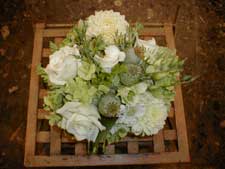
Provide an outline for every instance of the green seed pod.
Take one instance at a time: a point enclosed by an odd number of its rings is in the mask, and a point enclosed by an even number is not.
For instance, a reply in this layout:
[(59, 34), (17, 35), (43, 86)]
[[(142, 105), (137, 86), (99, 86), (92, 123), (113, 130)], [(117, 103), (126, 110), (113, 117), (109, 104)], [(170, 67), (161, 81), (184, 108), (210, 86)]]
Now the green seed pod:
[(107, 94), (103, 96), (102, 96), (99, 102), (98, 107), (100, 114), (106, 117), (114, 117), (116, 116), (120, 109), (120, 99), (117, 97), (111, 94)]
[(120, 79), (121, 83), (127, 86), (133, 85), (134, 84), (138, 82), (139, 82), (140, 79), (143, 74), (143, 70), (141, 66), (132, 64), (126, 64), (127, 70), (127, 72), (123, 73), (120, 74)]

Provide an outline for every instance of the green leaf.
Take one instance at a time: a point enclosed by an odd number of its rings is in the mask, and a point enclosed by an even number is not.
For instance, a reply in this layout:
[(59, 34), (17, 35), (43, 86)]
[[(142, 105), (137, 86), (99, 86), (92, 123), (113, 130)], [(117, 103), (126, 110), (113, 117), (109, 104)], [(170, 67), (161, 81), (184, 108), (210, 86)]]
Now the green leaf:
[(97, 89), (93, 86), (90, 85), (85, 81), (78, 77), (74, 80), (72, 80), (68, 81), (65, 87), (65, 91), (66, 95), (70, 95), (65, 97), (67, 97), (67, 98), (71, 97), (73, 99), (69, 101), (76, 100), (77, 100), (83, 103), (91, 103), (93, 98), (97, 91)]
[(48, 75), (43, 67), (39, 64), (37, 67), (37, 74), (40, 75), (44, 82), (44, 83), (48, 83), (49, 82), (49, 78)]
[(44, 98), (44, 108), (47, 110), (52, 111), (52, 110), (54, 111), (61, 107), (62, 105), (63, 107), (63, 90), (61, 89), (56, 89), (52, 91), (49, 91), (47, 96), (45, 97)]
[(86, 62), (82, 62), (81, 66), (78, 68), (78, 76), (84, 80), (91, 80), (95, 75), (96, 68), (95, 64)]
[(58, 46), (54, 43), (51, 41), (49, 42), (49, 46), (50, 48), (52, 53), (58, 50)]
[(61, 121), (62, 117), (59, 115), (55, 113), (52, 113), (47, 117), (49, 121), (49, 125), (51, 125), (51, 126), (55, 125), (59, 122)]

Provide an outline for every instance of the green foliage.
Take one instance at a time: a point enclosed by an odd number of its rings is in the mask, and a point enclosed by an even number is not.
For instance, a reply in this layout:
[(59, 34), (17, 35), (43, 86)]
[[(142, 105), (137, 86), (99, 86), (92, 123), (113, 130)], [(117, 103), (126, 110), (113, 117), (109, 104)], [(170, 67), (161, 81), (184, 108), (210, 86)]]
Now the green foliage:
[(52, 53), (53, 53), (59, 49), (57, 45), (51, 41), (49, 42), (49, 46), (50, 48)]
[(44, 68), (39, 64), (37, 67), (37, 74), (40, 75), (44, 83), (48, 83), (49, 81), (48, 75), (47, 74)]
[(109, 73), (102, 72), (100, 68), (98, 71), (97, 73), (96, 71), (96, 77), (92, 79), (92, 84), (95, 85), (103, 85), (109, 87), (109, 88), (114, 87), (116, 88), (120, 86), (120, 81), (119, 74), (127, 71), (127, 67), (123, 64), (119, 64), (121, 63), (117, 64), (117, 65), (113, 67), (112, 71), (109, 75)]
[(62, 107), (64, 103), (63, 100), (63, 89), (61, 88), (57, 89), (51, 91), (48, 91), (48, 95), (45, 97), (44, 98), (44, 108), (49, 111), (53, 111), (52, 110), (54, 111), (61, 107), (61, 105)]
[(57, 124), (61, 121), (62, 117), (59, 115), (55, 113), (52, 113), (47, 117), (49, 121), (49, 125), (51, 125), (52, 126)]
[(116, 133), (112, 134), (110, 130), (115, 125), (116, 119), (114, 118), (103, 118), (102, 117), (101, 122), (106, 128), (106, 130), (104, 130), (99, 133), (97, 138), (93, 146), (92, 152), (94, 153), (98, 153), (98, 150), (101, 143), (102, 143), (103, 152), (105, 152), (105, 149), (108, 144), (110, 144), (115, 143), (119, 141), (123, 138), (128, 134), (128, 131), (124, 128), (122, 127), (118, 129)]
[(83, 103), (91, 103), (93, 98), (97, 91), (97, 89), (93, 86), (92, 86), (85, 81), (78, 77), (74, 80), (72, 80), (68, 81), (65, 87), (65, 92), (66, 96), (65, 96), (68, 101), (75, 101), (73, 100), (79, 101)]
[(94, 73), (95, 73), (96, 68), (95, 64), (86, 62), (82, 62), (81, 66), (78, 68), (78, 76), (84, 80), (88, 80), (92, 79), (95, 75)]
[(116, 45), (123, 51), (127, 50), (125, 49), (133, 48), (136, 42), (137, 36), (138, 38), (138, 33), (143, 27), (143, 25), (139, 23), (136, 23), (134, 27), (127, 27), (127, 33), (123, 35), (124, 34), (119, 34), (118, 32), (116, 33), (115, 38), (114, 40)]

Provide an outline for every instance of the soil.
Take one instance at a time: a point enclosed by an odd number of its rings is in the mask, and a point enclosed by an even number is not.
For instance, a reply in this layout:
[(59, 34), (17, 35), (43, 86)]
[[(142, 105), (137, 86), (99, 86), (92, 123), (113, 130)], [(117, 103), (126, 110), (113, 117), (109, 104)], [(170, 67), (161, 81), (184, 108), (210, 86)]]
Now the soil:
[[(156, 169), (220, 169), (225, 169), (225, 129), (221, 122), (225, 120), (225, 30), (225, 0), (207, 0), (203, 1), (197, 0), (183, 0), (177, 1), (173, 0), (169, 1), (165, 0), (156, 1), (152, 0), (96, 0), (78, 0), (74, 1), (70, 0), (53, 0), (49, 1), (45, 0), (0, 0), (0, 26), (8, 26), (10, 32), (9, 36), (5, 39), (0, 35), (0, 115), (0, 131), (1, 135), (0, 148), (0, 169), (19, 169), (23, 168), (24, 144), (28, 96), (28, 91), (33, 42), (33, 24), (40, 21), (48, 23), (70, 23), (94, 13), (95, 10), (108, 9), (112, 9), (120, 12), (125, 15), (129, 22), (172, 22), (176, 24), (176, 43), (178, 55), (183, 58), (187, 58), (184, 73), (200, 77), (192, 83), (183, 86), (183, 93), (188, 131), (189, 145), (191, 156), (191, 163), (187, 164), (152, 165), (151, 168)], [(122, 168), (149, 168), (149, 166), (134, 166)]]

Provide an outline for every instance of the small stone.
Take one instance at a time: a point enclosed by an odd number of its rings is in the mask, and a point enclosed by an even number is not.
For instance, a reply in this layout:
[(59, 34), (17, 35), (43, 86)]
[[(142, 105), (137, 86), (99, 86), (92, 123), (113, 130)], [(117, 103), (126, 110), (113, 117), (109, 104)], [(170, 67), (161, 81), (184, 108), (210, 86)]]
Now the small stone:
[(11, 94), (18, 90), (18, 86), (12, 86), (12, 87), (8, 89), (8, 92)]
[(5, 56), (6, 50), (2, 48), (0, 48), (0, 56)]
[(220, 122), (220, 126), (221, 128), (225, 128), (225, 120), (224, 120)]
[(217, 140), (215, 143), (216, 146), (220, 146), (220, 144)]
[(122, 6), (122, 0), (115, 0), (114, 3), (114, 5), (119, 7)]
[(3, 26), (2, 25), (1, 32), (2, 36), (4, 40), (8, 37), (10, 33), (9, 29), (7, 25)]
[(4, 78), (8, 77), (8, 73), (4, 73), (3, 75), (3, 79)]
[(7, 153), (3, 152), (2, 151), (1, 156), (5, 156), (6, 154)]

